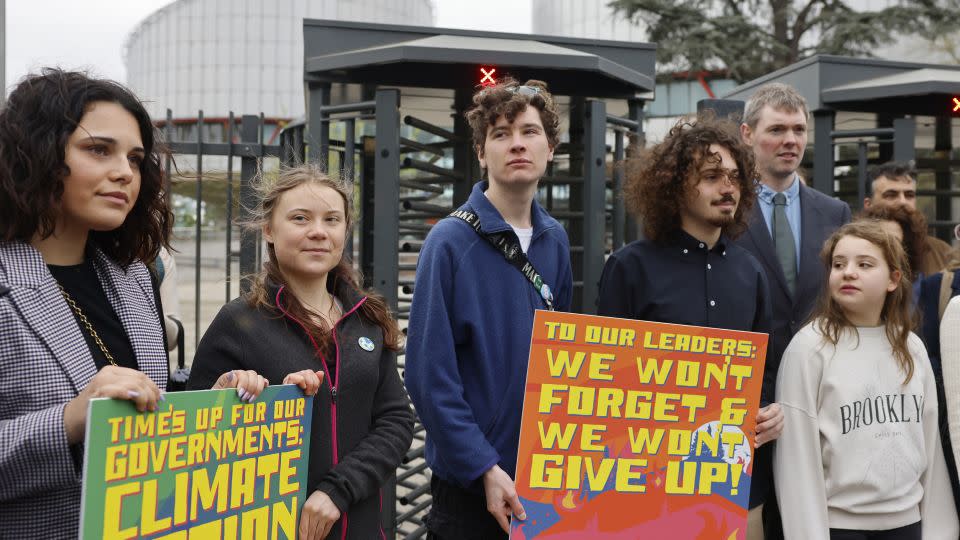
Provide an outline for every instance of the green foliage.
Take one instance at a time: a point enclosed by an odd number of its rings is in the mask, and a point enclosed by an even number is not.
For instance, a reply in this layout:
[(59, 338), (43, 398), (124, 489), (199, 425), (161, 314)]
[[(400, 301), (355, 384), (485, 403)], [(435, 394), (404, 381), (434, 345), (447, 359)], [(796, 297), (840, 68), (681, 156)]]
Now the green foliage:
[(726, 69), (734, 80), (745, 82), (816, 54), (829, 54), (868, 57), (879, 47), (892, 43), (899, 36), (914, 35), (933, 40), (960, 29), (960, 0), (901, 0), (882, 10), (858, 12), (849, 6), (850, 2), (835, 0), (613, 0), (608, 5), (619, 15), (640, 23), (648, 29), (648, 40), (657, 44), (658, 63), (671, 71), (696, 71)]

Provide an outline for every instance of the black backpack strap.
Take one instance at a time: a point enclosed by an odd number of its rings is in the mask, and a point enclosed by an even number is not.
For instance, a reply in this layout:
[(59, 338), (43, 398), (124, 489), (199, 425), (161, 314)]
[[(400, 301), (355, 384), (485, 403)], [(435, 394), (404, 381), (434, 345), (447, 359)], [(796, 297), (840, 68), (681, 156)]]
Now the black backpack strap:
[(460, 209), (453, 212), (448, 216), (460, 219), (467, 223), (481, 236), (487, 239), (497, 251), (501, 253), (509, 264), (514, 267), (524, 275), (541, 297), (549, 311), (553, 311), (553, 295), (550, 288), (529, 260), (517, 240), (516, 235), (506, 231), (499, 233), (487, 233), (482, 230), (481, 224), (478, 216), (468, 210)]

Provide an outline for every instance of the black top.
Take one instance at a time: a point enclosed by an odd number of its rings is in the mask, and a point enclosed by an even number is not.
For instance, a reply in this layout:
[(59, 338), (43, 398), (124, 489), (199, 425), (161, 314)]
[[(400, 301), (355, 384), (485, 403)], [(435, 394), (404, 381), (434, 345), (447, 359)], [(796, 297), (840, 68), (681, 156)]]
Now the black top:
[[(307, 485), (308, 495), (317, 490), (325, 492), (343, 514), (327, 538), (362, 540), (381, 538), (380, 520), (381, 490), (403, 460), (412, 440), (415, 417), (397, 370), (396, 353), (384, 346), (382, 329), (355, 308), (363, 298), (341, 283), (335, 293), (347, 313), (335, 327), (336, 342), (328, 356), (329, 363), (335, 365), (339, 353), (340, 364), (334, 394), (329, 379), (325, 379), (313, 399), (313, 415), (310, 430), (309, 466)], [(223, 306), (199, 342), (187, 386), (188, 390), (209, 388), (223, 372), (235, 369), (255, 370), (276, 385), (288, 374), (305, 369), (322, 369), (315, 348), (300, 324), (273, 307), (251, 306), (247, 297), (240, 297)], [(268, 290), (270, 299), (276, 298), (277, 289), (271, 286)]]
[(706, 245), (680, 229), (664, 245), (645, 240), (632, 242), (611, 255), (603, 270), (598, 300), (598, 314), (631, 319), (766, 333), (770, 331), (771, 308), (767, 282), (759, 263), (745, 250), (722, 236), (713, 249), (707, 249)]
[[(119, 319), (107, 298), (103, 287), (98, 277), (91, 257), (87, 256), (83, 264), (68, 266), (47, 265), (54, 277), (78, 305), (95, 330), (114, 359), (118, 366), (138, 369), (134, 352), (129, 339)], [(71, 310), (92, 355), (98, 371), (110, 363), (107, 359), (86, 327), (71, 307)]]

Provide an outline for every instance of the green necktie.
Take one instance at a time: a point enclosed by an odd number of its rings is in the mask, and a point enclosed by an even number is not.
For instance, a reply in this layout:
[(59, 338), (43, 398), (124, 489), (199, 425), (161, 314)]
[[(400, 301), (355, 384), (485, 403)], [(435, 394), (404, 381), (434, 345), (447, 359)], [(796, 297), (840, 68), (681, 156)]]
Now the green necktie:
[(791, 295), (795, 294), (797, 271), (796, 267), (797, 257), (794, 238), (786, 213), (786, 196), (782, 193), (776, 193), (773, 198), (774, 207), (773, 214), (773, 236), (776, 254), (782, 268)]

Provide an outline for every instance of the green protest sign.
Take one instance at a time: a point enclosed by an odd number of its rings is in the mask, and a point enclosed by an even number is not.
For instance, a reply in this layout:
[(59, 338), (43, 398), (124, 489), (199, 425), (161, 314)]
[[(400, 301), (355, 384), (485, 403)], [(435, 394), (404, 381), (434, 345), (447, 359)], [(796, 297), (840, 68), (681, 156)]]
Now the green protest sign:
[(139, 538), (186, 540), (193, 538), (221, 538), (264, 539), (295, 538), (300, 510), (305, 500), (312, 400), (294, 385), (270, 386), (252, 403), (240, 402), (234, 389), (168, 393), (154, 413), (138, 413), (130, 401), (106, 399), (91, 400), (87, 426), (81, 511), (81, 534), (84, 539), (114, 539)]

